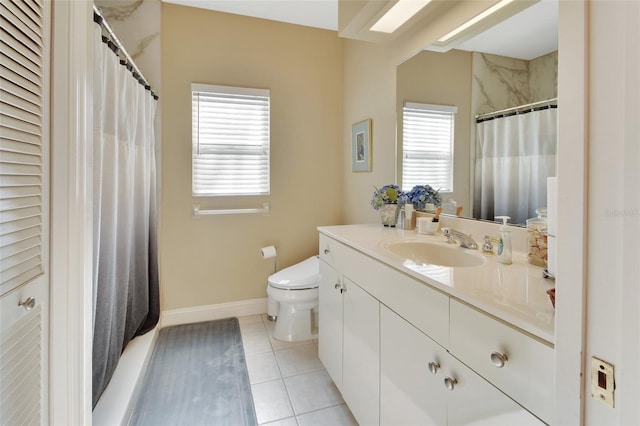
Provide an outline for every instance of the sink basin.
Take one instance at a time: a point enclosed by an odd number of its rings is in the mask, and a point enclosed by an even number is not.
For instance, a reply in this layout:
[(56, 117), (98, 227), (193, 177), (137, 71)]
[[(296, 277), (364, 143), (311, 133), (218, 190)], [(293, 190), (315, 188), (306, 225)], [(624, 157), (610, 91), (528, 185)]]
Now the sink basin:
[(387, 250), (392, 253), (419, 264), (427, 264), (450, 267), (469, 267), (480, 266), (486, 263), (486, 259), (481, 255), (462, 248), (418, 241), (402, 241), (404, 242), (391, 243), (387, 245)]

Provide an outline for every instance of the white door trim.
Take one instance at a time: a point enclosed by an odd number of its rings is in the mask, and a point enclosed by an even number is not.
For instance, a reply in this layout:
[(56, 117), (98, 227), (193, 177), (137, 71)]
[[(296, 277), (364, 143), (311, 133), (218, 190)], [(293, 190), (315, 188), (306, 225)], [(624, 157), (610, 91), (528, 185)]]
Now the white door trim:
[(560, 1), (559, 6), (559, 45), (560, 57), (558, 71), (558, 97), (562, 103), (558, 131), (558, 266), (556, 286), (559, 292), (556, 302), (555, 377), (555, 404), (553, 424), (584, 424), (584, 365), (587, 264), (587, 219), (586, 208), (587, 204), (588, 94), (588, 17), (589, 7), (588, 2)]
[(91, 366), (92, 324), (92, 152), (92, 132), (93, 38), (92, 1), (54, 1), (52, 5), (52, 32), (53, 36), (51, 69), (52, 74), (51, 119), (51, 217), (50, 264), (51, 279), (50, 296), (50, 381), (49, 390), (50, 424), (91, 424), (92, 371)]

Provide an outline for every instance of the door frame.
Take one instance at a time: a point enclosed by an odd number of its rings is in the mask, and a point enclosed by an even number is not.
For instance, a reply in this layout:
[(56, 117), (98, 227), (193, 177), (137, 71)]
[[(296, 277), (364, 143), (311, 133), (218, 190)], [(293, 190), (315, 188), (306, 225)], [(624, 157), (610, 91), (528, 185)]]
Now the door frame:
[(92, 370), (91, 366), (92, 342), (92, 236), (93, 232), (92, 213), (92, 127), (93, 47), (93, 1), (52, 1), (51, 104), (51, 157), (50, 182), (51, 186), (50, 229), (50, 337), (49, 416), (50, 424), (91, 424)]

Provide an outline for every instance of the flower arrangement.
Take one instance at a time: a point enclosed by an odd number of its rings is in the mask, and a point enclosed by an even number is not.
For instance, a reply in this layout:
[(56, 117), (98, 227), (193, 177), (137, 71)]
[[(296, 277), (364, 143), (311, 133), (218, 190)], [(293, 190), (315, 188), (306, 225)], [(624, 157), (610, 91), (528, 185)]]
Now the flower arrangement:
[(434, 206), (438, 206), (442, 204), (442, 198), (438, 191), (433, 189), (430, 185), (415, 185), (407, 194), (408, 202), (411, 202), (417, 210), (424, 210), (427, 204), (433, 204)]
[(404, 204), (408, 202), (407, 194), (402, 191), (397, 185), (389, 184), (390, 185), (385, 185), (378, 189), (378, 188), (374, 186), (375, 190), (372, 197), (371, 204), (375, 210), (379, 210), (383, 206), (387, 204)]

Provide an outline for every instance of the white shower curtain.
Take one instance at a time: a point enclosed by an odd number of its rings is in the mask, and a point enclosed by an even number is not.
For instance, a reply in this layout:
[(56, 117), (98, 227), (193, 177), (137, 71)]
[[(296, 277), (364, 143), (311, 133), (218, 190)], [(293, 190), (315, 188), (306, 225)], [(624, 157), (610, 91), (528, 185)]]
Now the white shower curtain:
[(540, 207), (546, 207), (546, 185), (547, 177), (556, 176), (557, 120), (557, 108), (549, 108), (480, 122), (476, 127), (476, 150), (474, 190), (474, 217), (493, 221), (495, 216), (505, 215), (510, 216), (512, 223), (524, 224), (527, 218), (536, 217), (535, 210)]
[(93, 315), (94, 325), (93, 348), (93, 402), (94, 406), (109, 381), (124, 347), (134, 336), (150, 330), (157, 322), (159, 310), (156, 234), (156, 194), (154, 120), (156, 102), (149, 91), (136, 80), (110, 48), (102, 41), (100, 25), (95, 25), (94, 46), (94, 115), (93, 150), (94, 208)]

